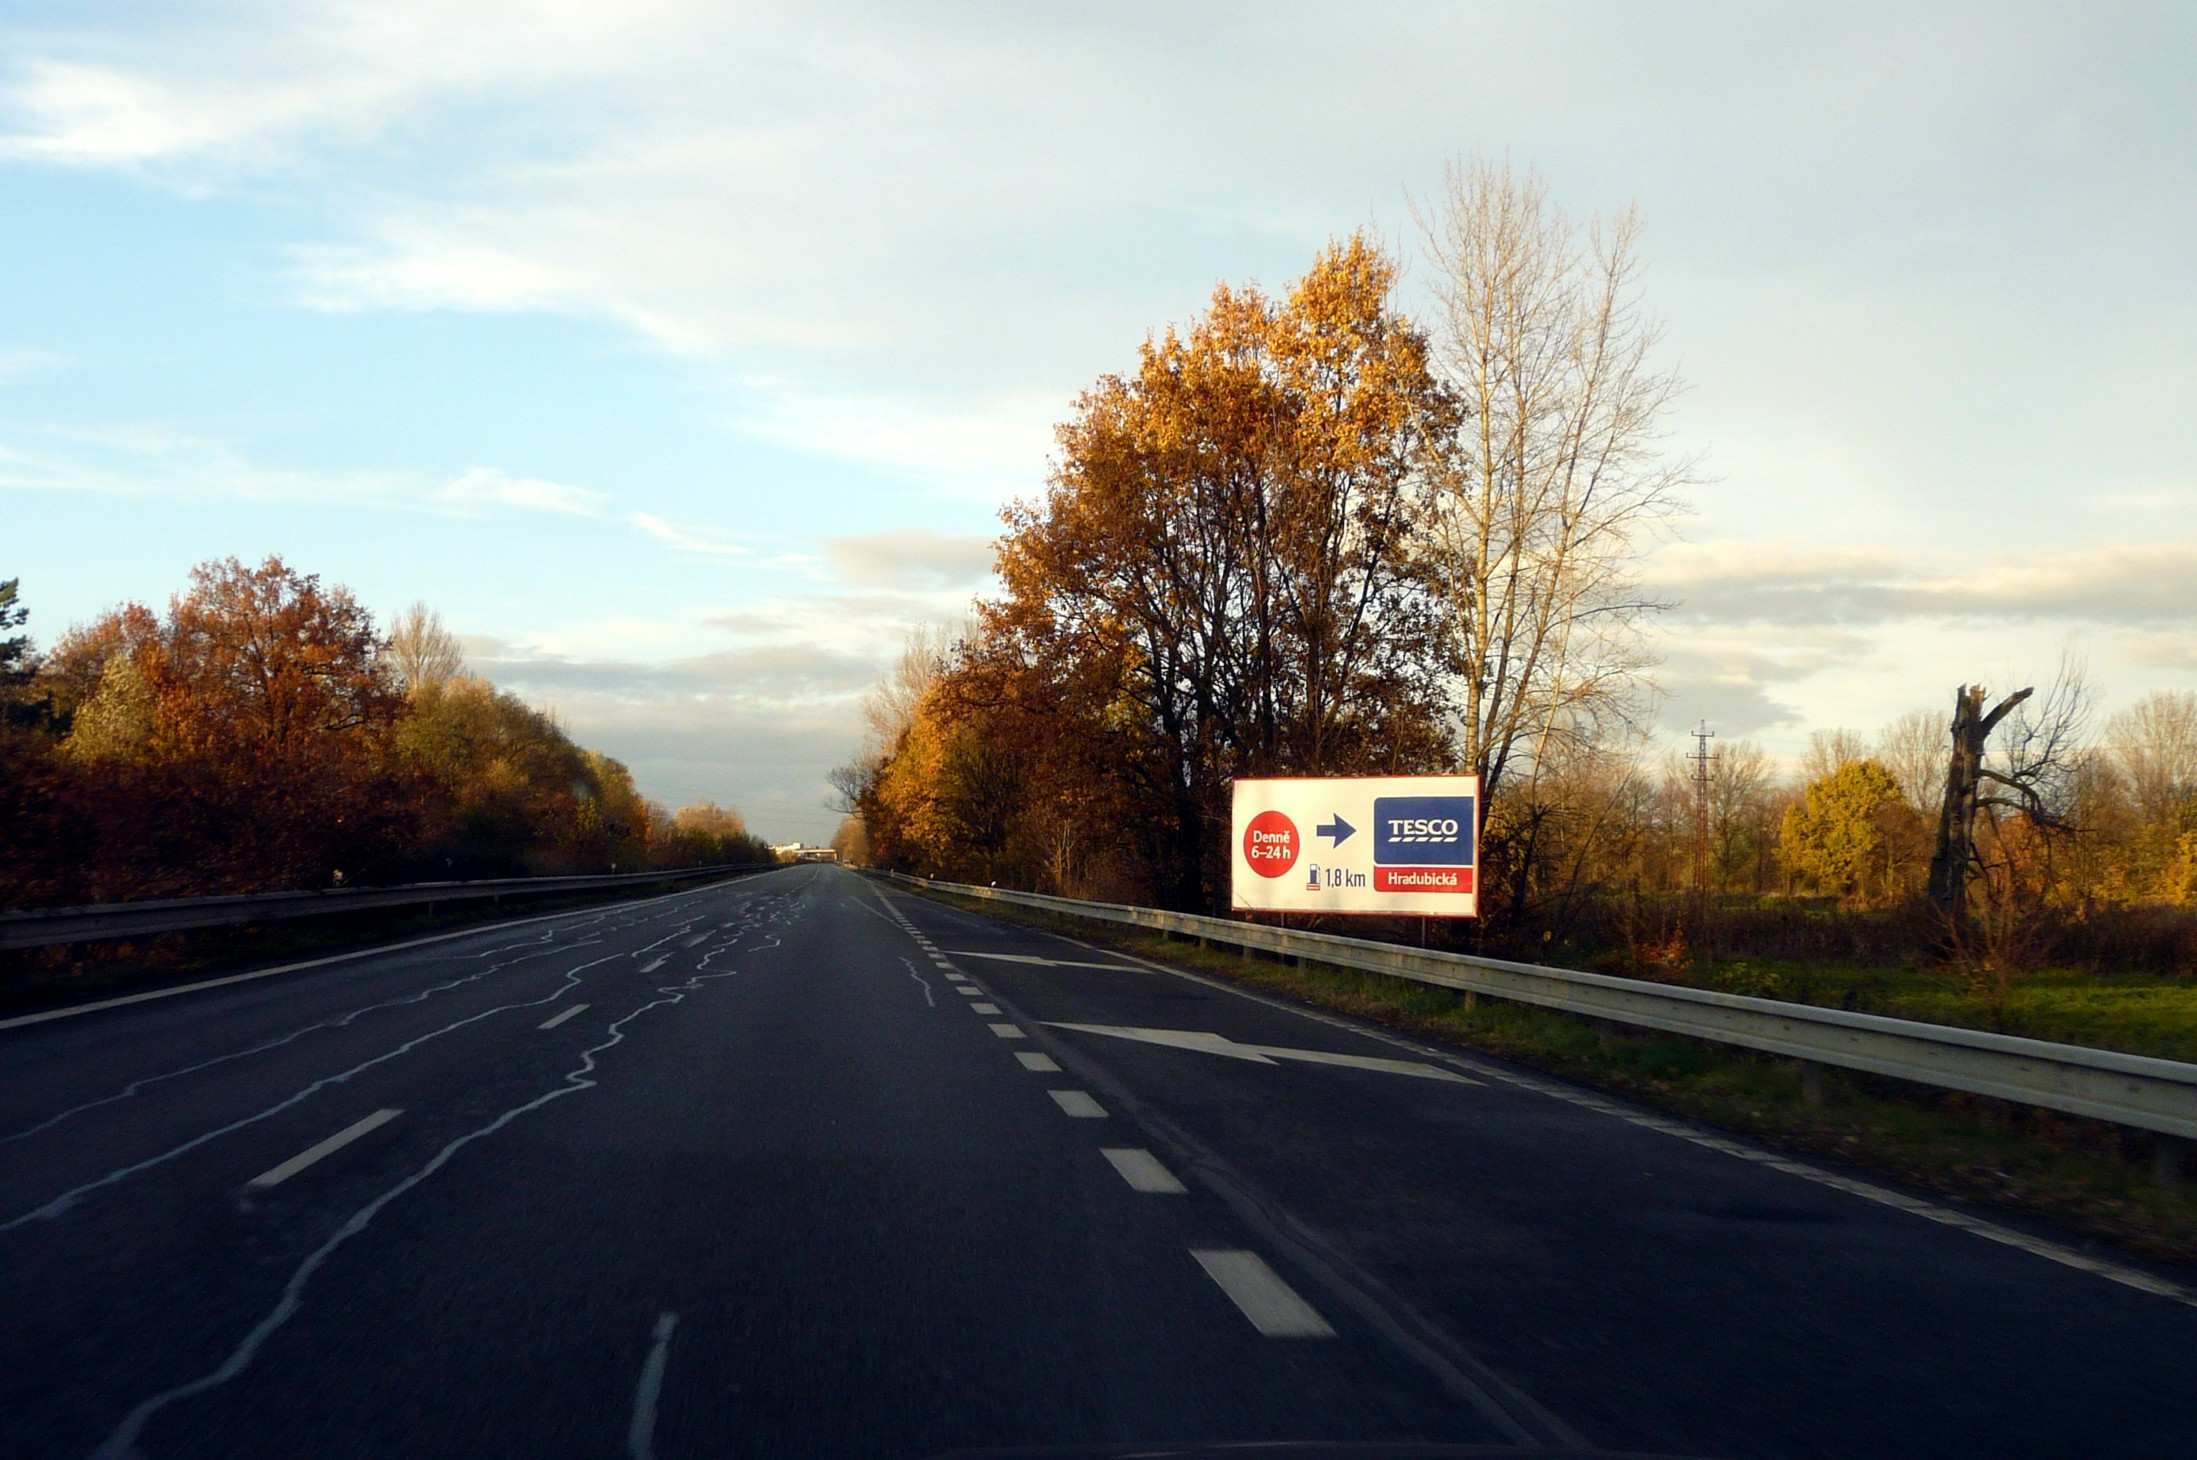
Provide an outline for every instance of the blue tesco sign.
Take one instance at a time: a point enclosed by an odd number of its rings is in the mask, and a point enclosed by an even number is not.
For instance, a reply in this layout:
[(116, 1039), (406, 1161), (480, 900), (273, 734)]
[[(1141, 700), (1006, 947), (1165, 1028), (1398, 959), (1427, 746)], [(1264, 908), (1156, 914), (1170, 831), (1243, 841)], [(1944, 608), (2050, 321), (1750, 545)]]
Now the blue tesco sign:
[(1474, 861), (1474, 798), (1452, 796), (1381, 797), (1374, 800), (1374, 862), (1376, 866), (1471, 866)]

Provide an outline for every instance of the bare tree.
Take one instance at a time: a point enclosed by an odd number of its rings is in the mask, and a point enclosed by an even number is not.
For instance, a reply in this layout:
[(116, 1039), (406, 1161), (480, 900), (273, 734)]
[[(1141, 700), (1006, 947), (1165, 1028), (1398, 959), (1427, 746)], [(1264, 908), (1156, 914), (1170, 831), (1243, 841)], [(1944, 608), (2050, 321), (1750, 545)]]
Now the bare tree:
[(425, 603), (416, 601), (396, 619), (390, 631), (388, 653), (407, 692), (416, 692), (442, 685), (464, 671), (463, 653), (455, 637), (448, 630), (440, 614)]
[(1769, 850), (1775, 845), (1777, 821), (1773, 810), (1775, 783), (1769, 756), (1758, 743), (1742, 740), (1721, 745), (1710, 765), (1709, 808), (1712, 865), (1718, 889), (1728, 891), (1739, 873), (1756, 872), (1755, 892), (1761, 891), (1762, 872), (1766, 870)]
[(1849, 765), (1871, 757), (1869, 749), (1859, 732), (1843, 727), (1811, 732), (1801, 763), (1803, 781), (1818, 781), (1835, 774)]
[(866, 737), (855, 761), (832, 769), (827, 779), (835, 792), (827, 807), (848, 816), (859, 815), (864, 795), (872, 787), (880, 768), (893, 756), (925, 696), (946, 670), (956, 638), (944, 625), (926, 624), (910, 629), (900, 654), (887, 674), (866, 694), (861, 705)]
[(1642, 620), (1665, 605), (1643, 592), (1635, 570), (1642, 542), (1675, 512), (1694, 463), (1665, 455), (1658, 426), (1681, 385), (1649, 363), (1660, 329), (1642, 314), (1637, 297), (1639, 220), (1632, 210), (1577, 226), (1551, 203), (1539, 178), (1479, 160), (1451, 166), (1439, 205), (1414, 209), (1435, 269), (1437, 363), (1462, 409), (1461, 426), (1436, 467), (1428, 554), (1449, 604), (1451, 649), (1461, 674), (1460, 759), (1481, 776), (1484, 802), (1497, 794), (1516, 757), (1536, 766), (1567, 743), (1588, 745), (1614, 724), (1632, 724), (1650, 686)]
[[(2021, 929), (2018, 909), (1991, 905), (1983, 929), (1972, 927), (1970, 889), (1979, 879), (1988, 897), (2021, 897), (2034, 887), (2011, 862), (2002, 866), (1980, 849), (1976, 829), (1980, 814), (1991, 820), (1989, 846), (2008, 856), (2019, 843), (2002, 834), (2004, 822), (2020, 819), (2048, 853), (2052, 836), (2073, 830), (2070, 815), (2083, 758), (2082, 744), (2091, 712), (2091, 696), (2081, 663), (2064, 655), (2058, 675), (2041, 704), (2030, 708), (2033, 687), (2013, 692), (1986, 713), (1987, 690), (1982, 686), (1961, 686), (1956, 692), (1951, 729), (1952, 742), (1929, 885), (1930, 896), (1945, 921), (1957, 955), (1964, 956), (1973, 931), (2002, 937), (2010, 946)], [(1993, 763), (1988, 740), (2003, 722), (2008, 726)]]
[(867, 737), (866, 750), (890, 753), (913, 719), (920, 702), (945, 670), (955, 637), (945, 625), (921, 625), (910, 631), (900, 655), (884, 679), (865, 697), (863, 708)]
[(2124, 777), (2139, 816), (2149, 823), (2166, 824), (2183, 803), (2197, 796), (2197, 691), (2154, 691), (2109, 719), (2105, 734), (2113, 759)]
[(1947, 723), (1940, 713), (1918, 708), (1889, 723), (1879, 733), (1874, 757), (1891, 773), (1905, 801), (1918, 815), (1931, 816), (1942, 806), (1947, 762)]

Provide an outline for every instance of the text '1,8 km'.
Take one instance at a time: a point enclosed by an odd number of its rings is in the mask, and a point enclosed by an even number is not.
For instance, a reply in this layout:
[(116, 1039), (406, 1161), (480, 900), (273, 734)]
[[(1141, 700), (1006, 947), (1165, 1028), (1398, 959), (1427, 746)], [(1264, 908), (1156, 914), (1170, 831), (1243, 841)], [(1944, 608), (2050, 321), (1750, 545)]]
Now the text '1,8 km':
[(1478, 777), (1450, 776), (1239, 780), (1233, 785), (1231, 905), (1246, 910), (1465, 917), (1477, 915)]

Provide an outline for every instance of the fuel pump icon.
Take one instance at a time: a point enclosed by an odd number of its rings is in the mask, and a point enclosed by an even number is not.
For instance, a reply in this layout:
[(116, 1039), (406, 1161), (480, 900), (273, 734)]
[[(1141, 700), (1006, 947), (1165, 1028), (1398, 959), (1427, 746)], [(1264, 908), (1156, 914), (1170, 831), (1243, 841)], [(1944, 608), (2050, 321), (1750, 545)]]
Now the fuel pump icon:
[(1320, 888), (1320, 872), (1317, 864), (1308, 864), (1308, 879), (1305, 890), (1317, 892)]

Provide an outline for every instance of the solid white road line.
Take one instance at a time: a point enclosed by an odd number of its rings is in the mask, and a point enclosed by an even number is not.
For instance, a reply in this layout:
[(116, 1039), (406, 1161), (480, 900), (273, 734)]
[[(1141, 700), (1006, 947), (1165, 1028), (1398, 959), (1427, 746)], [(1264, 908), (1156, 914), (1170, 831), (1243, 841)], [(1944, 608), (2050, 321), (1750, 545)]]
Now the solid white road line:
[[(557, 920), (583, 917), (589, 910), (584, 908), (482, 925), (400, 942), (191, 983), (0, 1020), (0, 1030), (81, 1016), (109, 1009), (350, 961), (382, 956), (414, 948), (503, 931), (510, 928)], [(626, 911), (657, 902), (721, 890), (724, 882), (632, 902), (605, 903), (597, 919), (611, 912)]]
[(400, 1115), (400, 1109), (382, 1109), (356, 1122), (254, 1178), (246, 1184), (253, 1189), (267, 1189), (279, 1184)]
[(1052, 1090), (1048, 1092), (1064, 1113), (1073, 1118), (1092, 1119), (1106, 1118), (1106, 1111), (1095, 1099), (1086, 1092), (1078, 1090)]
[(653, 1460), (653, 1437), (658, 1403), (668, 1357), (668, 1345), (678, 1322), (678, 1314), (666, 1311), (660, 1315), (652, 1335), (652, 1346), (646, 1359), (637, 1387), (633, 1414), (628, 1433), (628, 1454), (631, 1460)]
[(1333, 1337), (1335, 1331), (1255, 1253), (1239, 1250), (1193, 1250), (1191, 1255), (1260, 1333), (1270, 1337)]
[(990, 952), (962, 949), (950, 950), (955, 957), (973, 957), (1035, 966), (1083, 968), (1132, 973), (1142, 971), (1134, 965), (1050, 958), (1034, 955)]
[(1040, 1052), (1018, 1051), (1015, 1056), (1025, 1069), (1034, 1072), (1058, 1072), (1060, 1067), (1049, 1055)]
[(668, 960), (667, 956), (660, 956), (642, 967), (639, 971), (644, 974), (653, 972), (664, 965)]
[(1016, 1040), (1026, 1038), (1024, 1031), (1017, 1025), (1010, 1023), (993, 1023), (988, 1026), (995, 1035), (1003, 1039)]
[(1101, 1153), (1132, 1188), (1140, 1192), (1158, 1194), (1182, 1194), (1187, 1188), (1149, 1151), (1138, 1148), (1102, 1148)]
[(580, 1003), (540, 1023), (537, 1028), (543, 1030), (553, 1029), (575, 1017), (591, 1006), (586, 1003)]
[(994, 1016), (1000, 1013), (999, 1007), (995, 1004), (988, 1002), (977, 1002), (968, 1006), (972, 1011), (982, 1015)]

